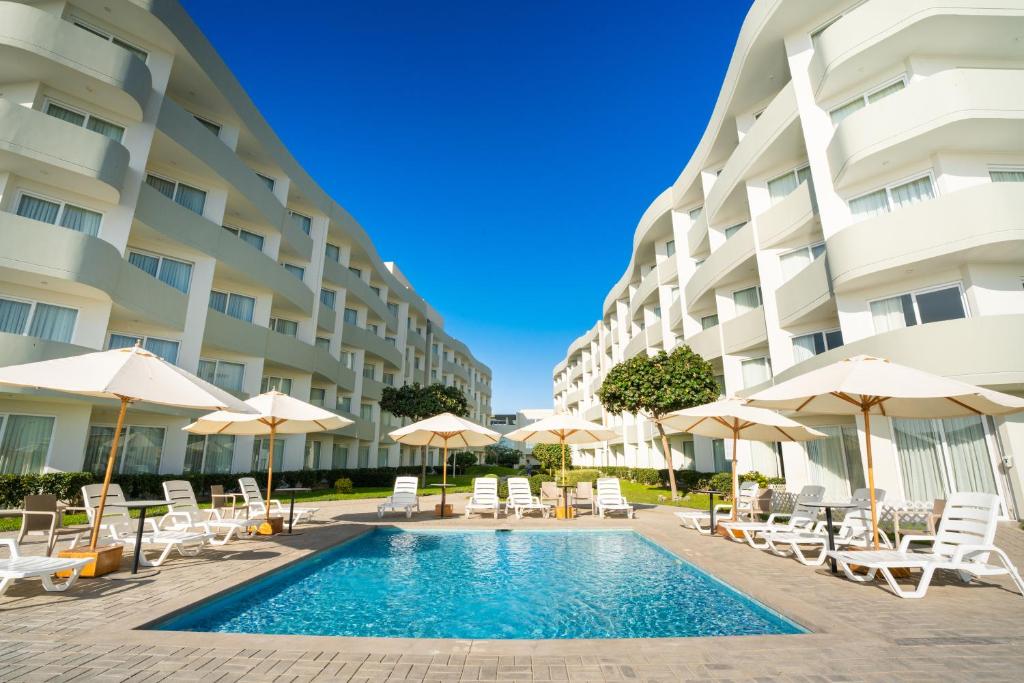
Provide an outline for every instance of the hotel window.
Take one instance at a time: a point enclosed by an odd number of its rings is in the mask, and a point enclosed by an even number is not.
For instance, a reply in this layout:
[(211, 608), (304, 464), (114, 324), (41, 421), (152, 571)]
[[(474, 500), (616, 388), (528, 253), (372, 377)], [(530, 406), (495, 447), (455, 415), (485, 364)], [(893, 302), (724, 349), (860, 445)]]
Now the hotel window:
[(337, 291), (325, 288), (321, 288), (320, 293), (320, 300), (323, 305), (334, 311), (336, 304), (336, 292)]
[(691, 222), (694, 223), (699, 219), (702, 214), (703, 210), (703, 206), (694, 208), (688, 211), (688, 215)]
[(388, 310), (391, 315), (397, 318), (399, 310), (398, 311), (399, 307), (397, 303), (389, 302), (386, 305)]
[(381, 289), (379, 287), (371, 285), (370, 288), (376, 296), (380, 297), (381, 293)]
[(992, 182), (1024, 182), (1024, 168), (1004, 168), (998, 169), (994, 168), (989, 171), (990, 178)]
[(388, 464), (389, 453), (387, 448), (378, 448), (377, 465), (378, 468), (386, 468)]
[[(254, 440), (251, 464), (251, 471), (266, 471), (268, 462), (269, 438), (258, 438)], [(273, 467), (274, 471), (282, 472), (283, 459), (284, 441), (279, 438), (274, 442)]]
[(301, 281), (303, 280), (305, 271), (303, 267), (288, 263), (282, 263), (283, 268), (289, 273), (294, 276)]
[(310, 403), (321, 408), (325, 406), (325, 402), (326, 390), (323, 388), (313, 387), (310, 391)]
[(359, 446), (357, 468), (364, 469), (369, 467), (369, 456), (370, 446)]
[(235, 293), (211, 290), (209, 300), (209, 308), (246, 322), (252, 322), (254, 312), (255, 298)]
[(385, 339), (386, 342), (397, 348), (397, 338), (393, 336), (386, 336)]
[(746, 225), (746, 221), (742, 223), (738, 224), (728, 227), (724, 230), (724, 235), (727, 240), (733, 236), (737, 232)]
[(297, 336), (297, 331), (298, 323), (295, 321), (275, 317), (271, 317), (269, 321), (269, 328), (278, 333), (294, 337)]
[(937, 420), (923, 419), (895, 419), (891, 420), (905, 500), (919, 501), (944, 499), (952, 492), (973, 492), (998, 493), (988, 437), (982, 418), (977, 416)]
[(351, 370), (354, 368), (355, 358), (355, 353), (350, 351), (341, 351), (340, 361), (344, 367)]
[(125, 49), (145, 62), (148, 56), (147, 52), (121, 39), (102, 29), (98, 28), (93, 25), (76, 18), (68, 18), (74, 25), (106, 41)]
[(670, 289), (670, 301), (673, 303), (679, 299), (680, 291), (679, 286), (672, 286)]
[(762, 357), (741, 361), (741, 368), (744, 389), (753, 387), (771, 379), (771, 367), (769, 357)]
[(340, 263), (340, 248), (336, 245), (329, 243), (325, 244), (325, 256), (328, 261), (331, 261), (336, 263)]
[(902, 90), (906, 87), (905, 79), (902, 75), (898, 80), (883, 85), (857, 97), (831, 110), (830, 115), (833, 125), (837, 125), (844, 119), (853, 113), (871, 104)]
[(39, 474), (43, 472), (50, 447), (55, 418), (51, 416), (45, 416), (18, 414), (0, 414), (0, 474)]
[(276, 391), (290, 396), (293, 382), (291, 378), (287, 378), (272, 376), (264, 376), (261, 381), (261, 393), (265, 393), (269, 391)]
[(812, 484), (824, 486), (829, 499), (838, 499), (850, 496), (852, 491), (865, 486), (864, 475), (860, 452), (857, 430), (855, 426), (825, 426), (815, 427), (828, 437), (807, 443), (808, 473)]
[(787, 281), (805, 268), (812, 262), (824, 254), (826, 249), (824, 242), (818, 242), (810, 245), (801, 247), (797, 249), (784, 253), (779, 256), (782, 273), (783, 282)]
[(361, 269), (355, 267), (349, 266), (349, 271), (353, 274), (359, 279), (361, 280), (362, 273)]
[(371, 323), (366, 326), (367, 330), (371, 331), (374, 335), (379, 336), (379, 324)]
[(843, 340), (841, 331), (837, 329), (829, 331), (818, 332), (792, 337), (794, 363), (799, 363), (821, 353), (843, 346)]
[(154, 175), (149, 173), (146, 178), (146, 183), (168, 198), (182, 206), (202, 216), (205, 206), (206, 192), (191, 186)]
[(714, 378), (719, 390), (719, 396), (726, 396), (726, 386), (724, 373), (719, 375), (715, 375)]
[(208, 473), (213, 474), (227, 474), (231, 472), (235, 437), (230, 435), (212, 435), (206, 436), (194, 434), (189, 434), (187, 440), (183, 473), (188, 474)]
[(760, 307), (763, 301), (760, 286), (755, 286), (733, 292), (733, 298), (737, 316)]
[(372, 421), (373, 417), (373, 408), (372, 404), (364, 403), (360, 405), (360, 415), (361, 419), (368, 421)]
[(307, 439), (305, 446), (305, 450), (303, 468), (305, 470), (316, 470), (320, 469), (320, 462), (322, 446), (320, 441)]
[(715, 472), (727, 472), (731, 471), (731, 459), (726, 454), (724, 439), (712, 439), (713, 466)]
[(273, 192), (275, 188), (276, 183), (275, 179), (257, 172), (254, 174), (262, 181), (269, 191)]
[(384, 384), (390, 386), (394, 386), (395, 380), (394, 373), (385, 372), (382, 376), (382, 380)]
[(99, 231), (102, 218), (102, 214), (67, 203), (49, 200), (27, 194), (21, 193), (15, 214), (23, 217), (66, 228), (93, 236), (97, 236)]
[(316, 336), (314, 346), (317, 348), (322, 349), (328, 352), (330, 345), (330, 340), (327, 338)]
[(111, 333), (109, 336), (108, 349), (129, 348), (135, 346), (136, 341), (140, 341), (143, 348), (170, 363), (176, 363), (179, 346), (179, 341), (163, 339), (154, 337), (134, 335), (122, 333)]
[(676, 253), (676, 249), (674, 240), (670, 240), (665, 243), (665, 248), (666, 256), (671, 257)]
[(352, 412), (351, 406), (352, 398), (351, 396), (344, 396), (342, 397), (338, 397), (336, 401), (336, 405), (337, 409), (343, 412), (351, 414)]
[(82, 127), (105, 136), (116, 142), (121, 142), (126, 128), (95, 116), (87, 112), (56, 103), (48, 100), (44, 108), (45, 113), (53, 117), (72, 124), (78, 127)]
[(369, 363), (365, 363), (362, 372), (362, 377), (369, 379), (375, 379), (375, 366)]
[(310, 235), (311, 229), (311, 218), (302, 214), (289, 210), (289, 216), (294, 225), (307, 235)]
[(811, 175), (809, 166), (804, 166), (799, 168), (792, 170), (768, 181), (767, 185), (769, 192), (772, 205), (773, 204), (786, 197), (799, 187), (804, 182), (811, 182)]
[(716, 326), (719, 324), (719, 319), (717, 314), (710, 314), (712, 315), (701, 316), (701, 322), (702, 330), (706, 330)]
[[(122, 428), (118, 445), (117, 472), (121, 474), (157, 474), (159, 467), (165, 435), (165, 429), (161, 427), (131, 425)], [(84, 470), (101, 475), (105, 470), (116, 427), (112, 425), (90, 425), (85, 451)]]
[(203, 117), (193, 114), (192, 113), (193, 118), (216, 137), (218, 137), (221, 130), (221, 126)]
[(870, 302), (870, 308), (876, 333), (880, 333), (926, 323), (963, 318), (968, 317), (967, 306), (959, 283), (907, 293)]
[(236, 236), (244, 242), (252, 246), (262, 252), (265, 240), (263, 236), (244, 229), (236, 228), (224, 225), (223, 229)]
[(345, 469), (348, 465), (348, 447), (338, 444), (334, 444), (332, 450), (332, 456), (331, 469)]
[(200, 359), (198, 366), (197, 374), (200, 378), (221, 388), (232, 391), (242, 391), (245, 365), (241, 363), (210, 359)]
[(935, 197), (935, 191), (930, 173), (915, 179), (886, 187), (849, 200), (848, 204), (854, 218), (860, 220), (887, 213), (896, 209), (931, 199)]
[(193, 267), (191, 263), (156, 254), (129, 250), (128, 262), (168, 285), (184, 293), (188, 293), (190, 285), (190, 280)]
[(345, 308), (343, 315), (343, 319), (344, 323), (349, 325), (358, 326), (358, 313), (355, 309)]
[(77, 319), (77, 309), (28, 300), (19, 300), (8, 298), (0, 298), (0, 332), (18, 335), (34, 337), (46, 340), (69, 343), (73, 335)]

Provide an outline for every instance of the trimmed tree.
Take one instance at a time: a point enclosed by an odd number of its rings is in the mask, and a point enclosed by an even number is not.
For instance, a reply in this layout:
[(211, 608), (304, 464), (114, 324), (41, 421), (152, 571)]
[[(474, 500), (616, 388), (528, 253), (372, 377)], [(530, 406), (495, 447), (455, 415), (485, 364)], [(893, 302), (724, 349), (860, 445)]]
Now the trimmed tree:
[(673, 411), (705, 404), (717, 400), (720, 390), (710, 364), (687, 346), (681, 344), (670, 353), (661, 351), (652, 356), (640, 354), (618, 364), (610, 370), (597, 393), (604, 408), (613, 413), (629, 413), (648, 417), (657, 427), (667, 465), (672, 499), (677, 499), (677, 489), (668, 438), (661, 421), (665, 415)]
[[(415, 422), (448, 411), (460, 417), (467, 417), (469, 413), (469, 404), (464, 394), (458, 388), (437, 383), (425, 386), (415, 383), (398, 387), (385, 386), (382, 392), (380, 408), (399, 418), (408, 418)], [(425, 486), (426, 470), (426, 446), (422, 450), (421, 486)]]
[(522, 452), (518, 450), (498, 444), (493, 444), (485, 447), (485, 464), (513, 468), (517, 467), (522, 459)]
[[(546, 470), (553, 475), (555, 471), (561, 467), (562, 452), (562, 448), (560, 444), (551, 444), (542, 443), (533, 445), (532, 455), (538, 462), (541, 468)], [(565, 448), (566, 468), (571, 468), (572, 464), (572, 457), (571, 448)]]

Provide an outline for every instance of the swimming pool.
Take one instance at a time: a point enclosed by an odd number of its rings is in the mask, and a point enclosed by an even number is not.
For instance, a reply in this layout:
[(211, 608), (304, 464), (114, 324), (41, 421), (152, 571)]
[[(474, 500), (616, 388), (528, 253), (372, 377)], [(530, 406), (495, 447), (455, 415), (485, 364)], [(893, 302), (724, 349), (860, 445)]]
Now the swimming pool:
[(275, 634), (480, 639), (636, 638), (804, 633), (804, 629), (632, 531), (418, 531), (378, 528), (343, 544), (314, 555), (154, 626), (163, 630)]

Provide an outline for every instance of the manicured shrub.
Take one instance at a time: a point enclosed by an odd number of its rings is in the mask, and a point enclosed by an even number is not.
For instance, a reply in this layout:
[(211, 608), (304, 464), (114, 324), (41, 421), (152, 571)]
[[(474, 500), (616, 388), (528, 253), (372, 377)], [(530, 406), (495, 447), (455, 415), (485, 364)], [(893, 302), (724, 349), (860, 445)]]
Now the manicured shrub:
[(595, 482), (601, 475), (600, 471), (596, 469), (577, 469), (566, 472), (566, 484), (575, 486), (577, 483), (586, 481)]
[(55, 473), (17, 475), (13, 474), (0, 475), (0, 508), (20, 508), (26, 495), (49, 493), (55, 495), (59, 500), (71, 502), (79, 497), (81, 487), (96, 480), (95, 476), (88, 472), (59, 472)]
[(530, 477), (529, 479), (531, 491), (533, 495), (540, 495), (541, 483), (555, 480), (553, 476), (546, 474), (537, 474)]
[(335, 491), (342, 494), (352, 493), (354, 489), (353, 483), (350, 478), (343, 477), (335, 480), (334, 485)]
[(652, 486), (656, 486), (662, 483), (662, 479), (658, 470), (651, 468), (638, 468), (633, 470), (633, 481), (636, 483)]

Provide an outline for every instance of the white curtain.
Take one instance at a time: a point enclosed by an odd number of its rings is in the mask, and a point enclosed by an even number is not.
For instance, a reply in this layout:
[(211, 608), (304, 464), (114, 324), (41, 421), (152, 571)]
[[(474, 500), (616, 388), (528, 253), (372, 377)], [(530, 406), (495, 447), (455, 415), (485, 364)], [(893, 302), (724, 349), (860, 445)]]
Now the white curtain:
[[(724, 439), (713, 439), (712, 444), (714, 463), (714, 472), (731, 472), (731, 452), (727, 454)], [(731, 448), (731, 439), (730, 441), (730, 450)]]
[(921, 202), (935, 197), (930, 177), (926, 176), (905, 184), (894, 187), (890, 190), (894, 208), (898, 208)]
[(205, 205), (206, 193), (190, 186), (179, 184), (175, 193), (175, 201), (182, 206), (202, 216)]
[(161, 261), (159, 272), (159, 279), (167, 284), (184, 293), (188, 293), (192, 268), (192, 264), (164, 257)]
[(841, 428), (837, 426), (824, 426), (815, 428), (828, 435), (826, 439), (820, 439), (807, 442), (807, 449), (810, 478), (812, 483), (826, 487), (826, 498), (844, 498), (850, 496), (850, 486), (846, 469)]
[(336, 292), (322, 288), (320, 292), (320, 300), (323, 305), (333, 310), (336, 304)]
[(244, 242), (252, 246), (258, 250), (262, 251), (264, 243), (264, 237), (260, 235), (248, 231), (242, 230), (239, 233), (239, 238)]
[(815, 333), (792, 338), (794, 363), (799, 363), (815, 356), (817, 353), (815, 342)]
[(31, 336), (54, 341), (69, 343), (71, 340), (78, 312), (74, 309), (37, 302), (28, 334)]
[(0, 331), (20, 335), (24, 333), (31, 309), (31, 304), (24, 302), (14, 301), (6, 299), (0, 299)]
[(148, 427), (130, 426), (124, 442), (123, 454), (121, 461), (120, 472), (125, 474), (146, 473), (158, 473), (165, 429), (157, 427)]
[(811, 254), (807, 248), (801, 248), (801, 249), (784, 254), (780, 256), (780, 263), (783, 277), (783, 281), (787, 281), (806, 267), (811, 261)]
[(866, 96), (866, 98), (868, 103), (873, 103), (885, 98), (905, 88), (905, 84), (901, 79)]
[(862, 196), (849, 200), (849, 207), (854, 218), (863, 219), (883, 214), (889, 212), (889, 205), (886, 192), (884, 189)]
[(148, 175), (146, 179), (146, 183), (168, 198), (173, 200), (174, 196), (175, 186), (173, 182), (154, 176)]
[(18, 474), (41, 473), (45, 465), (46, 456), (48, 452), (55, 419), (51, 417), (22, 415), (7, 415), (6, 419), (0, 418), (0, 425), (3, 431), (3, 439), (0, 443), (0, 474)]
[(871, 302), (870, 307), (874, 326), (876, 333), (879, 333), (902, 328), (906, 326), (903, 305), (901, 297), (894, 297), (892, 298)]
[(963, 492), (975, 492), (998, 493), (981, 417), (969, 417), (948, 419), (941, 421), (946, 440), (956, 490)]
[(778, 476), (778, 462), (779, 458), (775, 442), (751, 441), (749, 444), (751, 456), (751, 468), (756, 471), (769, 476)]
[(228, 297), (227, 293), (211, 290), (209, 301), (209, 308), (217, 311), (223, 313), (227, 310), (227, 305)]
[(203, 473), (220, 474), (230, 473), (232, 464), (235, 441), (235, 437), (228, 435), (212, 435), (207, 437), (205, 456), (202, 469)]
[(210, 383), (215, 383), (216, 369), (217, 364), (216, 361), (204, 360), (201, 359), (198, 364), (197, 376)]
[(55, 225), (60, 208), (59, 204), (51, 202), (27, 195), (22, 195), (20, 199), (17, 211), (17, 215), (31, 219)]
[(137, 338), (132, 336), (119, 334), (111, 334), (108, 346), (108, 349), (112, 349), (129, 348), (135, 345)]
[(362, 446), (359, 448), (357, 468), (364, 469), (369, 467), (369, 446)]
[(202, 471), (203, 459), (206, 443), (206, 437), (201, 435), (189, 434), (187, 440), (183, 470), (183, 473), (198, 473)]
[(255, 302), (255, 298), (232, 293), (228, 299), (226, 313), (230, 316), (247, 322), (251, 322), (253, 317)]
[(332, 451), (332, 469), (340, 469), (347, 468), (348, 458), (348, 448), (339, 444), (334, 444)]
[(832, 110), (830, 114), (832, 125), (838, 125), (844, 119), (853, 113), (865, 107), (865, 102), (863, 96), (858, 98)]
[[(98, 474), (104, 473), (114, 433), (114, 428), (110, 426), (91, 425), (87, 439), (83, 469)], [(122, 428), (122, 437), (125, 432)]]
[(742, 361), (741, 368), (744, 388), (750, 388), (769, 380), (771, 377), (771, 373), (769, 361), (767, 357), (759, 358)]
[(940, 437), (935, 420), (892, 419), (892, 424), (898, 455), (898, 459), (903, 481), (903, 492), (906, 499), (912, 501), (927, 501), (946, 498), (949, 491), (945, 476)]
[(86, 120), (84, 115), (65, 108), (50, 102), (47, 106), (46, 113), (51, 116), (56, 118), (73, 124), (73, 125), (81, 127)]
[(734, 292), (733, 297), (737, 315), (753, 310), (761, 305), (761, 298), (759, 289), (756, 286)]
[(307, 235), (309, 235), (311, 230), (311, 219), (303, 215), (294, 212), (290, 212), (290, 215), (294, 224)]
[(174, 364), (176, 363), (179, 344), (175, 341), (152, 338), (146, 338), (143, 345), (145, 349), (158, 356), (170, 363)]
[(130, 252), (128, 259), (130, 263), (152, 276), (157, 277), (159, 270), (159, 259), (153, 256), (136, 252)]
[(993, 182), (1024, 182), (1024, 170), (992, 170), (990, 173), (990, 177)]
[[(378, 448), (377, 461), (377, 468), (383, 468), (388, 466), (388, 450), (385, 448)], [(454, 450), (449, 455), (450, 458), (454, 456)]]
[(241, 391), (244, 374), (245, 364), (223, 361), (217, 361), (213, 383), (222, 388), (235, 391)]
[(105, 136), (117, 142), (121, 142), (124, 132), (124, 127), (93, 117), (87, 123), (86, 128)]
[[(251, 466), (252, 471), (266, 471), (269, 442), (268, 438), (254, 439), (253, 450), (253, 454)], [(280, 438), (276, 438), (274, 445), (274, 451), (273, 466), (274, 470), (280, 472), (282, 467), (283, 459), (284, 441)]]
[(771, 202), (774, 203), (787, 196), (798, 186), (798, 180), (795, 173), (789, 171), (789, 173), (769, 181), (768, 186)]
[(98, 235), (102, 218), (102, 214), (75, 206), (69, 205), (65, 205), (63, 214), (60, 221), (61, 226), (73, 230), (93, 236)]

